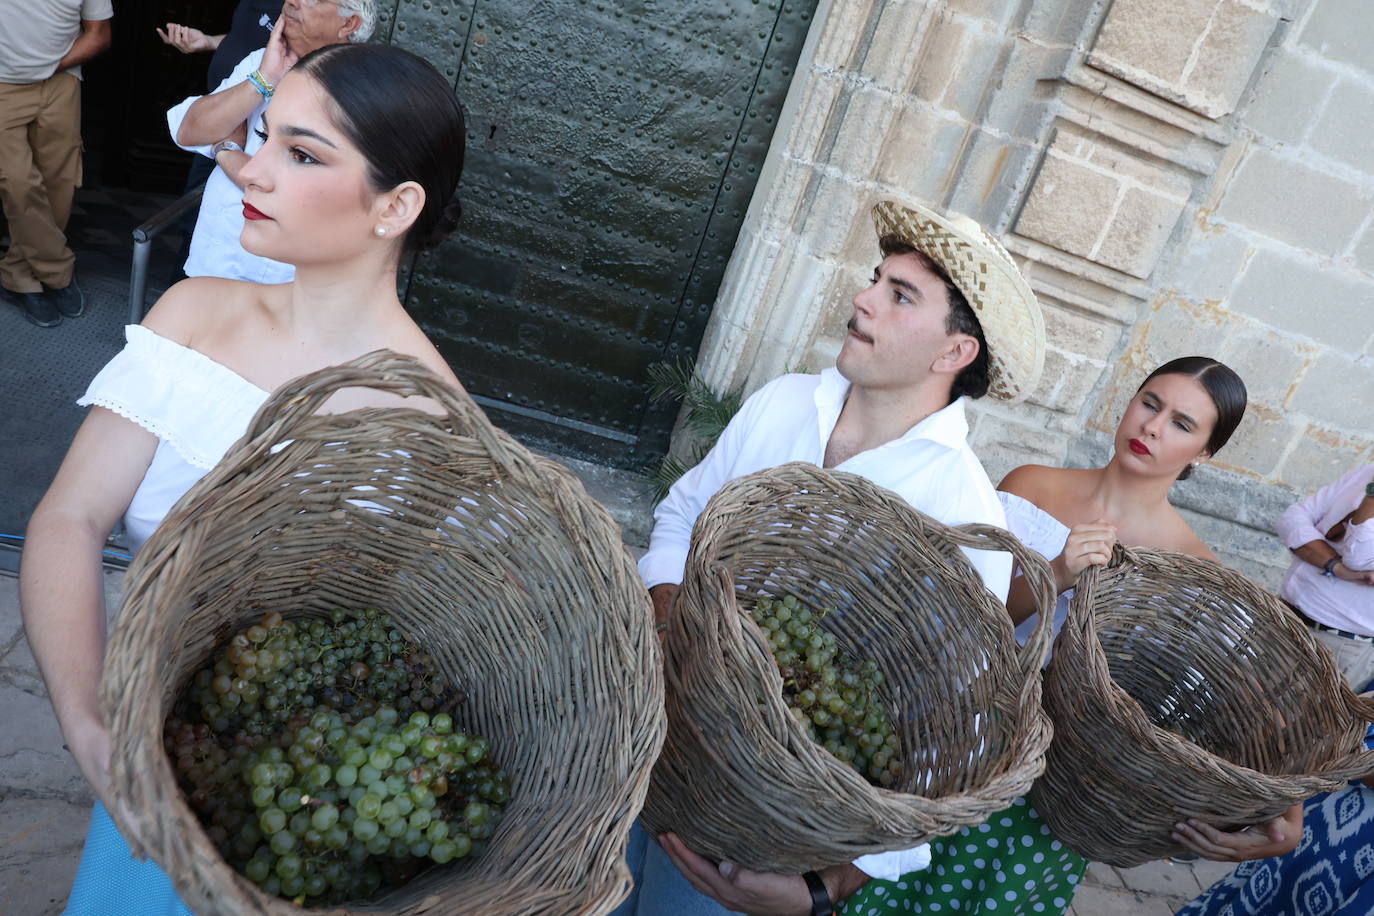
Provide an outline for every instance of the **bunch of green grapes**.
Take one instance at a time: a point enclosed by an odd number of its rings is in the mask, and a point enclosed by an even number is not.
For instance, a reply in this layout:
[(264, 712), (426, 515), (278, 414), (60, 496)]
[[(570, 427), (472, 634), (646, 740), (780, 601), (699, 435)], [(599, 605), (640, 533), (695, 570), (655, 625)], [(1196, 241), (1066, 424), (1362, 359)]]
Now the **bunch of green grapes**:
[[(291, 622), (274, 613), (230, 639), (209, 668), (199, 672), (165, 730), (163, 741), (190, 803), (225, 860), (268, 892), (304, 903), (333, 903), (374, 895), (381, 887), (401, 884), (423, 868), (481, 852), (509, 798), (509, 777), (491, 760), (489, 740), (455, 731), (450, 713), (439, 710), (462, 701), (461, 693), (446, 687), (427, 655), (398, 637), (384, 618), (371, 612), (358, 619), (338, 614), (331, 621)], [(264, 669), (290, 681), (285, 689), (261, 678)], [(232, 666), (230, 690), (220, 692), (214, 682)], [(263, 699), (269, 695), (281, 698), (269, 711)]]
[(416, 710), (430, 711), (461, 702), (462, 697), (440, 685), (435, 664), (427, 653), (405, 640), (385, 616), (371, 610), (354, 615), (337, 609), (328, 620), (291, 621), (274, 612), (234, 635), (208, 666), (193, 676), (191, 700), (200, 709), (187, 717), (200, 719), (220, 733), (241, 731), (253, 736), (277, 733), (301, 709), (323, 704), (363, 716), (375, 711), (382, 701), (394, 706), (404, 716)]
[(859, 662), (840, 650), (834, 635), (820, 625), (829, 609), (813, 612), (791, 594), (781, 599), (759, 599), (750, 614), (766, 635), (784, 683), (784, 700), (811, 737), (874, 784), (889, 787), (899, 783), (902, 773), (898, 741), (878, 694), (885, 677), (872, 659)]
[(344, 900), (374, 894), (387, 875), (428, 860), (440, 864), (472, 854), (491, 835), (510, 791), (507, 776), (490, 761), (488, 741), (453, 731), (451, 717), (417, 711), (406, 721), (387, 706), (347, 727), (339, 713), (320, 711), (293, 733), (288, 748), (268, 748), (249, 756), (243, 763), (256, 820), (242, 826), (232, 852), (241, 853), (254, 839), (259, 843), (241, 865), (243, 873), (267, 890), (291, 898)]

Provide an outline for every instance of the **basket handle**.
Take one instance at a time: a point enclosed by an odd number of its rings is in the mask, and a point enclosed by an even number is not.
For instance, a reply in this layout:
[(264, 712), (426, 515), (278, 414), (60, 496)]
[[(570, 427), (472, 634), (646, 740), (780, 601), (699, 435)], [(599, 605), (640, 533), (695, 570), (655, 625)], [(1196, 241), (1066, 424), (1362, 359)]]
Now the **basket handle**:
[(1041, 554), (1026, 547), (1010, 532), (992, 525), (978, 524), (966, 524), (948, 528), (950, 540), (957, 545), (976, 549), (1009, 552), (1020, 566), (1032, 593), (1036, 610), (1039, 615), (1036, 625), (1019, 654), (1023, 676), (1037, 675), (1048, 657), (1057, 592), (1052, 571), (1047, 561)]
[(1091, 564), (1084, 568), (1080, 573), (1074, 587), (1074, 604), (1079, 595), (1090, 594), (1097, 584), (1100, 576), (1105, 570), (1110, 569), (1126, 564), (1136, 565), (1140, 562), (1134, 551), (1118, 541), (1113, 545), (1108, 562), (1103, 566)]
[(465, 390), (452, 386), (416, 359), (382, 348), (363, 355), (348, 362), (314, 371), (289, 381), (273, 392), (256, 413), (242, 441), (263, 452), (282, 440), (292, 438), (290, 431), (315, 414), (328, 399), (343, 388), (361, 387), (403, 395), (427, 397), (439, 403), (458, 427), (474, 436), (508, 474), (524, 463)]

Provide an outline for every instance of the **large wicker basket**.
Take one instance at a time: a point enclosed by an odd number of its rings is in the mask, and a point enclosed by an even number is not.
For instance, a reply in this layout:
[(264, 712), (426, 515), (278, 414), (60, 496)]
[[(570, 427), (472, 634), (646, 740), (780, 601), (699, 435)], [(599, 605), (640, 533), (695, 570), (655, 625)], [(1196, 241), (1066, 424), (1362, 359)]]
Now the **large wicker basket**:
[[(152, 856), (171, 876), (184, 900), (201, 915), (292, 914), (300, 909), (262, 893), (223, 862), (179, 791), (161, 740), (164, 718), (183, 684), (228, 633), (270, 610), (311, 617), (336, 608), (380, 607), (404, 632), (427, 648), (468, 698), (456, 718), (492, 740), (493, 755), (511, 774), (511, 803), (484, 855), (435, 869), (372, 905), (314, 911), (413, 914), (603, 914), (629, 891), (623, 852), (664, 733), (660, 664), (650, 605), (616, 526), (565, 467), (533, 455), (494, 428), (467, 396), (411, 360), (381, 352), (297, 379), (272, 396), (225, 459), (180, 501), (131, 566), (125, 602), (108, 651), (101, 696), (114, 739), (112, 778), (115, 794), (143, 819), (135, 848)], [(429, 396), (448, 412), (444, 417), (404, 408), (315, 415), (331, 394), (347, 386)]]
[(1117, 547), (1109, 568), (1090, 568), (1081, 577), (1046, 677), (1045, 704), (1055, 726), (1047, 769), (1033, 790), (1033, 802), (1059, 839), (1088, 859), (1129, 867), (1182, 851), (1169, 837), (1175, 824), (1189, 817), (1234, 828), (1269, 820), (1291, 805), (1374, 770), (1374, 753), (1362, 751), (1367, 722), (1374, 721), (1374, 702), (1352, 694), (1327, 654), (1283, 602), (1243, 575), (1219, 564), (1167, 551)]
[[(1049, 631), (1042, 625), (1024, 647), (1018, 647), (1005, 607), (989, 592), (959, 547), (1011, 551), (1025, 568), (1044, 610), (1054, 601), (1048, 566), (1005, 531), (988, 526), (947, 527), (912, 509), (899, 496), (860, 477), (797, 463), (761, 472), (730, 483), (711, 500), (696, 523), (682, 585), (672, 607), (665, 656), (669, 732), (652, 780), (643, 818), (651, 831), (674, 831), (698, 853), (765, 871), (797, 873), (880, 851), (907, 848), (982, 820), (1026, 792), (1041, 769), (1050, 734), (1040, 703), (1040, 673)], [(891, 791), (875, 787), (806, 736), (782, 700), (782, 680), (764, 637), (747, 612), (756, 597), (789, 594), (813, 609), (835, 608), (823, 621), (844, 648), (876, 661), (885, 675), (883, 698), (907, 762), (904, 782)]]

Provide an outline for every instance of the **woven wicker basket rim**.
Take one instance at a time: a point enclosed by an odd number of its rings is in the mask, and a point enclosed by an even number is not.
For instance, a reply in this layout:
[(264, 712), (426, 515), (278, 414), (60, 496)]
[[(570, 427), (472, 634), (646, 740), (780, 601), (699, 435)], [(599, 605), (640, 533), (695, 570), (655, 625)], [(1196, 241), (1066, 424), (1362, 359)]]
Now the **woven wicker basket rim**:
[[(901, 497), (857, 475), (794, 462), (741, 478), (722, 487), (698, 518), (682, 584), (670, 613), (665, 667), (670, 725), (669, 741), (655, 773), (645, 817), (654, 829), (674, 829), (693, 849), (759, 869), (792, 873), (852, 859), (867, 852), (906, 848), (981, 820), (1026, 792), (1040, 769), (1050, 733), (1039, 709), (1039, 673), (1047, 650), (1050, 614), (1043, 614), (1031, 641), (1011, 655), (1018, 668), (1009, 678), (1014, 724), (1007, 727), (1024, 742), (1006, 746), (994, 776), (954, 794), (930, 797), (874, 787), (803, 733), (783, 703), (777, 666), (750, 619), (739, 611), (735, 569), (721, 555), (720, 541), (746, 536), (752, 504), (767, 505), (772, 496), (817, 504), (816, 516), (830, 518), (832, 493), (842, 493), (886, 531), (900, 524), (952, 554), (948, 573), (989, 602), (980, 613), (993, 614), (1010, 642), (1015, 643), (1005, 609), (986, 589), (958, 546), (1013, 551), (1024, 562), (1042, 608), (1054, 606), (1052, 579), (1047, 563), (1000, 528), (974, 525), (950, 528), (916, 512)], [(795, 790), (759, 783), (749, 764), (731, 757), (714, 730), (705, 748), (674, 744), (674, 721), (681, 722), (682, 736), (718, 729), (719, 721), (695, 719), (708, 708), (702, 701), (733, 704), (737, 716), (757, 708), (761, 719), (746, 718), (746, 727), (758, 730), (757, 739), (780, 755), (752, 766), (801, 778)], [(838, 823), (827, 835), (824, 797), (837, 792), (844, 808), (883, 826), (860, 844), (835, 838), (855, 831)], [(730, 810), (729, 825), (693, 821), (695, 806), (680, 794), (694, 792), (693, 784), (710, 788), (718, 810)], [(754, 738), (740, 738), (739, 753), (749, 754)], [(749, 812), (730, 807), (736, 798), (748, 798)], [(788, 839), (775, 833), (784, 821)]]
[[(170, 660), (144, 647), (170, 645), (177, 621), (157, 609), (181, 604), (199, 573), (194, 559), (242, 513), (243, 500), (262, 479), (294, 480), (293, 451), (336, 443), (364, 428), (391, 421), (397, 429), (426, 430), (455, 455), (475, 456), (486, 463), (482, 484), (505, 498), (523, 499), (522, 510), (535, 506), (569, 530), (566, 559), (556, 560), (569, 576), (582, 575), (598, 595), (615, 595), (623, 610), (602, 600), (587, 621), (623, 620), (624, 634), (587, 646), (587, 658), (567, 652), (594, 682), (614, 673), (618, 688), (603, 692), (626, 739), (623, 748), (578, 766), (573, 759), (560, 762), (552, 783), (542, 778), (531, 785), (557, 784), (586, 768), (579, 800), (567, 795), (538, 802), (545, 809), (569, 812), (555, 834), (536, 838), (523, 830), (508, 834), (531, 849), (531, 854), (510, 859), (513, 884), (494, 897), (451, 891), (454, 881), (507, 861), (479, 861), (432, 886), (401, 892), (402, 903), (313, 910), (340, 914), (367, 911), (409, 916), (427, 912), (530, 914), (578, 913), (593, 916), (610, 911), (628, 889), (623, 853), (631, 823), (643, 800), (652, 763), (663, 737), (662, 680), (649, 602), (614, 522), (565, 467), (533, 455), (494, 427), (464, 392), (450, 387), (415, 360), (382, 350), (296, 379), (269, 397), (242, 438), (216, 467), (179, 501), (133, 562), (126, 584), (125, 607), (111, 635), (101, 700), (114, 742), (111, 775), (116, 804), (112, 814), (128, 835), (123, 804), (147, 814), (131, 846), (140, 854), (155, 853), (187, 900), (204, 914), (297, 913), (288, 902), (266, 897), (221, 862), (201, 830), (184, 829), (195, 818), (177, 790), (163, 798), (172, 771), (161, 746), (161, 689), (130, 689), (134, 684), (158, 684), (171, 670)], [(315, 412), (338, 390), (357, 386), (424, 396), (439, 404), (445, 415), (405, 408), (371, 409), (327, 416)], [(377, 437), (375, 449), (359, 449), (358, 472), (365, 475), (395, 440), (390, 432), (363, 432)], [(526, 874), (531, 862), (548, 854), (551, 843), (574, 842), (565, 863)], [(577, 812), (596, 798), (597, 821), (583, 821)], [(435, 543), (417, 534), (415, 542), (431, 553)], [(436, 474), (449, 473), (443, 460), (431, 464)], [(451, 507), (459, 503), (447, 497), (435, 506)], [(608, 776), (619, 769), (623, 778), (612, 783)]]

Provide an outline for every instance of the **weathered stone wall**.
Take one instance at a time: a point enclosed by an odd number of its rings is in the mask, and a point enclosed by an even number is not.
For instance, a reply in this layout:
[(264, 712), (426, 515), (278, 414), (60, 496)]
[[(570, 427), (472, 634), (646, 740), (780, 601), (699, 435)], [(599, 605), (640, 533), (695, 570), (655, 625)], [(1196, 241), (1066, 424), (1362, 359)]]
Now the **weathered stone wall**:
[(1215, 172), (1200, 184), (1174, 245), (1156, 269), (1150, 295), (1088, 423), (1092, 431), (1108, 429), (1143, 367), (1184, 351), (1212, 353), (1232, 365), (1248, 382), (1252, 406), (1231, 444), (1217, 456), (1217, 468), (1175, 488), (1178, 503), (1191, 511), (1194, 525), (1240, 567), (1274, 581), (1289, 559), (1268, 534), (1276, 516), (1289, 501), (1374, 458), (1374, 150), (1374, 18), (1368, 5), (1354, 0), (1319, 0), (1287, 6), (1233, 117), (1221, 119), (1233, 133)]
[(1045, 309), (1049, 348), (1044, 377), (1029, 401), (1016, 407), (979, 402), (972, 441), (994, 478), (1025, 462), (1080, 465), (1105, 460), (1120, 408), (1148, 369), (1167, 359), (1198, 352), (1232, 363), (1250, 385), (1253, 406), (1232, 444), (1173, 495), (1203, 536), (1227, 561), (1275, 585), (1288, 557), (1269, 532), (1279, 512), (1295, 497), (1374, 455), (1374, 228), (1374, 76), (1366, 49), (1374, 45), (1374, 21), (1361, 0), (823, 0), (703, 347), (703, 368), (712, 383), (753, 388), (791, 367), (825, 367), (838, 351), (852, 296), (863, 284), (877, 257), (866, 209), (880, 193), (897, 193), (972, 215), (1000, 235), (1026, 271)]

